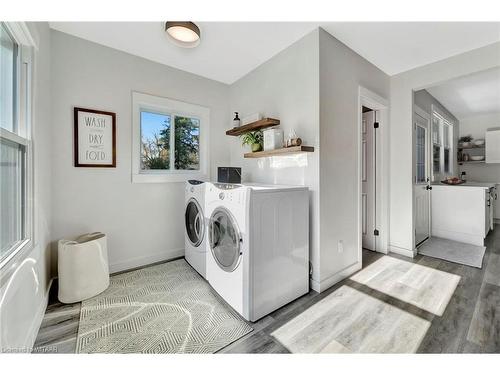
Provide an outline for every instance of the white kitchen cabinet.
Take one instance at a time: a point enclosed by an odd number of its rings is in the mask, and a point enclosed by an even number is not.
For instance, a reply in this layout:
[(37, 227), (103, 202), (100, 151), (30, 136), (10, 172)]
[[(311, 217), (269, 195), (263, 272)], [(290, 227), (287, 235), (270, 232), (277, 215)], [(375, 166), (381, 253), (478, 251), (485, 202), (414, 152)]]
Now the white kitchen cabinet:
[(494, 128), (486, 130), (485, 143), (485, 159), (486, 163), (500, 163), (500, 128)]
[(444, 238), (460, 242), (469, 243), (474, 245), (483, 246), (484, 240), (490, 229), (492, 220), (489, 203), (490, 195), (489, 186), (467, 185), (451, 186), (440, 184), (432, 184), (431, 200), (432, 198), (431, 211), (431, 218), (432, 236)]

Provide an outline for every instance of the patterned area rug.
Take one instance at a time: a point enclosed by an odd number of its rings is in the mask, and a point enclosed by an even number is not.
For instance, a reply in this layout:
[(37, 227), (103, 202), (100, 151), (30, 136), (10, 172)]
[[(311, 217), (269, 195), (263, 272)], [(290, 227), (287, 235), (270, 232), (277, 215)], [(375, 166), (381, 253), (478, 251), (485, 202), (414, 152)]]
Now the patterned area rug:
[(252, 331), (251, 326), (228, 307), (214, 294), (207, 283), (183, 259), (113, 276), (108, 289), (96, 297), (83, 301), (82, 305), (77, 342), (77, 353), (213, 353)]

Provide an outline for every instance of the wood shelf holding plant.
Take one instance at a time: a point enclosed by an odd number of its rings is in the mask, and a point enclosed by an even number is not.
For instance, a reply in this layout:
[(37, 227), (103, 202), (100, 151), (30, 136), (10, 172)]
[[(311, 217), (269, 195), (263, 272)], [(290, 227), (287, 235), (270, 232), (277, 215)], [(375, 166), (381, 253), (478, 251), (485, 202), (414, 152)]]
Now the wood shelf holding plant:
[(235, 136), (239, 136), (248, 132), (257, 130), (261, 130), (270, 127), (276, 126), (280, 124), (280, 120), (271, 118), (265, 118), (260, 120), (228, 130), (226, 131), (226, 135)]
[(310, 146), (292, 146), (294, 147), (283, 148), (265, 151), (253, 152), (244, 154), (244, 158), (258, 158), (272, 156), (292, 154), (300, 153), (305, 152), (314, 152), (314, 147)]

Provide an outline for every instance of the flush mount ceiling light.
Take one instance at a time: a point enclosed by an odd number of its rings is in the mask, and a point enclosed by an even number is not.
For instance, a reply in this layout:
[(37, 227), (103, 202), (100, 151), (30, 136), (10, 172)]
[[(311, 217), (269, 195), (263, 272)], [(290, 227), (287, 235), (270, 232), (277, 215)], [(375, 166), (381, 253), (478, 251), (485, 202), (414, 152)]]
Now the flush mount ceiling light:
[(196, 47), (200, 41), (200, 30), (198, 26), (192, 22), (184, 21), (167, 21), (165, 24), (165, 30), (169, 36), (172, 41), (177, 45), (181, 47), (188, 48)]

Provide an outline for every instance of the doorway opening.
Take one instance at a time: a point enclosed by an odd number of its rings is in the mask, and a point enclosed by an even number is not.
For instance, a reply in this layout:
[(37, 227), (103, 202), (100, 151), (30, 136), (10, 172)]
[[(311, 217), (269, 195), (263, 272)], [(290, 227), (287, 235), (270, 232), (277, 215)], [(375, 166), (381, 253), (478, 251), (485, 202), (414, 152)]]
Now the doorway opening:
[(358, 115), (358, 187), (358, 247), (359, 251), (358, 260), (361, 264), (369, 262), (370, 254), (376, 255), (375, 252), (385, 254), (389, 253), (389, 144), (389, 102), (384, 98), (366, 88), (359, 86)]
[(377, 162), (377, 144), (376, 140), (379, 123), (376, 118), (381, 115), (377, 111), (367, 106), (362, 105), (361, 109), (362, 113), (361, 139), (362, 141), (362, 170), (361, 168), (362, 202), (362, 248), (366, 250), (377, 251), (377, 243), (376, 238), (379, 234), (379, 230), (377, 227), (377, 180)]

